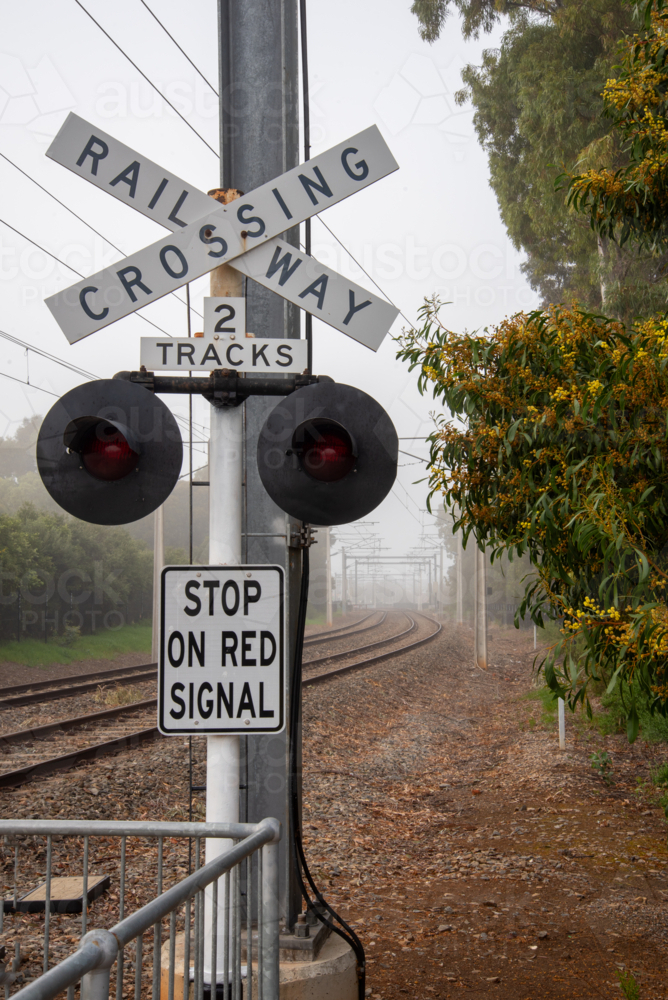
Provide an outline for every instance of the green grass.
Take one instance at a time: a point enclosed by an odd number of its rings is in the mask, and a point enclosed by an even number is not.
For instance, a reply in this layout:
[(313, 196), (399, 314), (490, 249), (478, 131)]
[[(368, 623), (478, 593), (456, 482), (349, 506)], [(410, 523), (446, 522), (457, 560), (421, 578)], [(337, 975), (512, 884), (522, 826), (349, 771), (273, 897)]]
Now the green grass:
[[(610, 694), (604, 694), (601, 700), (602, 711), (594, 713), (594, 724), (602, 735), (609, 735), (626, 731), (626, 716), (624, 705), (630, 703), (630, 696), (625, 692), (623, 703), (618, 689)], [(635, 695), (640, 723), (639, 738), (653, 743), (662, 742), (668, 742), (668, 718), (656, 713), (652, 714), (649, 709), (647, 697), (640, 692)]]
[(545, 624), (543, 628), (537, 626), (537, 644), (539, 647), (542, 645), (550, 646), (555, 644), (562, 638), (561, 629), (561, 623), (556, 621), (550, 621), (545, 618)]
[(116, 630), (103, 629), (90, 635), (81, 636), (68, 646), (59, 645), (57, 637), (46, 642), (34, 639), (25, 639), (20, 642), (14, 641), (0, 643), (0, 662), (13, 662), (35, 667), (47, 666), (53, 664), (65, 664), (88, 659), (112, 659), (125, 653), (140, 652), (150, 655), (152, 639), (152, 629), (150, 621), (144, 623), (124, 626)]
[(551, 725), (554, 723), (558, 709), (557, 696), (545, 686), (541, 686), (533, 689), (522, 696), (525, 700), (540, 702), (542, 713), (541, 721), (543, 725)]

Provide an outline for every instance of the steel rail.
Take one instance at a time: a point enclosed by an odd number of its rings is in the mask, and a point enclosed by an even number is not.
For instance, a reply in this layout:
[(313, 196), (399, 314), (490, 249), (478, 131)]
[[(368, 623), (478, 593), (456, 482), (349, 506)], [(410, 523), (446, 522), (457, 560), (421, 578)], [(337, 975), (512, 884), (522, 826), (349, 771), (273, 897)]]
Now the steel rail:
[(157, 663), (146, 663), (137, 665), (98, 671), (90, 673), (70, 675), (45, 681), (29, 683), (18, 685), (0, 687), (0, 701), (6, 695), (30, 691), (45, 690), (52, 687), (63, 686), (71, 682), (84, 681), (100, 678), (111, 678), (132, 672), (142, 671), (151, 668), (157, 669)]
[(342, 667), (306, 678), (302, 682), (302, 687), (312, 686), (323, 682), (334, 677), (341, 676), (349, 672), (367, 667), (417, 648), (433, 640), (442, 630), (442, 625), (427, 616), (421, 616), (437, 626), (436, 630), (428, 636), (395, 650), (391, 650)]
[[(385, 622), (387, 616), (387, 612), (383, 612), (379, 621), (352, 631), (344, 632), (341, 634), (331, 636), (331, 641), (336, 641), (360, 634), (377, 628)], [(304, 646), (309, 646), (323, 643), (329, 641), (330, 636), (322, 636), (309, 641), (304, 640)], [(367, 617), (361, 620), (366, 621)]]
[(357, 621), (344, 626), (339, 627), (335, 629), (329, 629), (315, 633), (311, 635), (305, 636), (304, 643), (311, 642), (319, 642), (324, 641), (331, 636), (347, 630), (352, 629), (366, 621), (378, 612), (374, 611)]
[[(85, 760), (89, 760), (132, 747), (154, 739), (161, 735), (157, 727), (152, 727), (103, 743), (81, 749), (58, 757), (43, 761), (0, 775), (0, 788), (17, 786), (25, 783), (33, 778), (68, 769)], [(307, 678), (302, 681), (302, 687), (306, 688), (386, 660), (418, 648), (434, 639), (442, 630), (442, 626), (426, 615), (413, 612), (437, 627), (430, 635), (398, 648)], [(410, 620), (411, 615), (404, 612)]]
[[(0, 710), (19, 707), (30, 704), (51, 701), (69, 697), (73, 697), (107, 686), (98, 680), (68, 687), (63, 687), (45, 691), (38, 691), (31, 694), (21, 695), (0, 700)], [(155, 679), (157, 675), (156, 668), (149, 671), (139, 672), (121, 677), (113, 678), (115, 684), (123, 686), (134, 682)]]
[(414, 620), (405, 612), (403, 612), (410, 622), (409, 627), (401, 632), (387, 638), (359, 647), (330, 654), (311, 660), (302, 660), (302, 668), (308, 667), (318, 664), (341, 659), (384, 645), (394, 642), (413, 631), (417, 626)]
[(125, 735), (116, 739), (77, 750), (73, 752), (23, 767), (0, 775), (0, 788), (20, 785), (38, 776), (68, 769), (82, 761), (96, 758), (118, 750), (127, 749), (153, 739), (160, 734), (156, 726)]
[(100, 711), (86, 715), (78, 716), (16, 731), (10, 733), (0, 734), (0, 745), (20, 744), (47, 737), (60, 732), (116, 717), (123, 714), (156, 706), (158, 698), (152, 698)]

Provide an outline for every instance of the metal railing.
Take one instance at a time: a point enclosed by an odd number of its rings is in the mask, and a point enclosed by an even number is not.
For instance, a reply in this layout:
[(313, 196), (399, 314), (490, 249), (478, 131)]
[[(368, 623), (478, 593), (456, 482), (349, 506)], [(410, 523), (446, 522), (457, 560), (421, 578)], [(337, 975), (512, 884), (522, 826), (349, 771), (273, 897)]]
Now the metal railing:
[[(81, 982), (80, 1000), (119, 1000), (202, 1000), (206, 993), (213, 1000), (221, 995), (221, 983), (225, 1000), (278, 1000), (279, 913), (278, 908), (278, 843), (281, 828), (277, 820), (266, 819), (257, 824), (221, 824), (31, 820), (0, 820), (0, 837), (14, 840), (14, 894), (0, 906), (0, 931), (8, 941), (6, 907), (21, 926), (12, 928), (16, 939), (34, 929), (35, 915), (26, 916), (26, 905), (18, 895), (21, 845), (33, 858), (36, 844), (45, 855), (45, 881), (39, 888), (44, 913), (42, 974), (12, 994), (12, 1000), (50, 1000), (66, 989), (68, 1000), (74, 1000), (76, 983)], [(78, 951), (50, 967), (50, 948), (54, 939), (72, 941), (72, 918), (53, 892), (53, 871), (78, 869), (80, 841), (83, 839), (81, 937)], [(110, 928), (87, 931), (89, 899), (89, 880), (92, 853), (91, 838), (102, 838), (104, 862), (115, 861), (119, 875), (112, 900), (100, 895), (101, 909), (114, 909), (117, 901), (118, 921)], [(146, 892), (145, 866), (157, 846), (157, 896), (126, 917), (127, 881), (135, 879), (136, 892)], [(200, 865), (202, 840), (232, 839), (233, 845), (204, 866)], [(163, 892), (165, 862), (170, 859), (172, 870), (186, 864), (193, 868), (192, 844), (194, 848), (194, 871)], [(18, 942), (10, 972), (0, 972), (6, 999), (21, 967), (22, 959)], [(142, 848), (134, 853), (140, 860), (136, 873), (128, 863), (128, 838), (148, 838), (154, 849)], [(144, 934), (153, 927), (152, 969), (146, 968), (143, 959)], [(119, 838), (116, 852), (109, 856), (108, 838)], [(163, 947), (163, 923), (169, 917), (169, 930)], [(125, 950), (134, 941), (134, 957)], [(133, 982), (124, 974), (134, 967)], [(205, 889), (208, 931), (205, 936)], [(115, 964), (115, 984), (110, 975)], [(177, 950), (183, 965), (178, 969)], [(254, 931), (252, 915), (258, 915)], [(165, 852), (165, 841), (172, 852)]]

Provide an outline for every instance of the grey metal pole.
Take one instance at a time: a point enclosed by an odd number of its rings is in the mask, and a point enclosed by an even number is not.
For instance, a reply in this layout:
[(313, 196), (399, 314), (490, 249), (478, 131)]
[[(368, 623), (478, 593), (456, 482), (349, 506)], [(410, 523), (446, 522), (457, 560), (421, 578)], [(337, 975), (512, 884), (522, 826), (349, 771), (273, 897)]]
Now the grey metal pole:
[(261, 899), (262, 915), (261, 930), (262, 942), (261, 995), (264, 1000), (279, 1000), (279, 949), (278, 945), (279, 909), (278, 879), (279, 875), (279, 852), (277, 843), (269, 843), (262, 847), (262, 874)]
[[(221, 188), (249, 192), (295, 166), (299, 160), (298, 72), (298, 0), (218, 0), (219, 23)], [(283, 565), (286, 577), (287, 644), (286, 685), (289, 693), (294, 659), (302, 552), (289, 541), (299, 536), (298, 527), (270, 499), (259, 478), (256, 456), (258, 434), (269, 412), (276, 404), (275, 399), (255, 396), (244, 404), (242, 527), (242, 562)], [(301, 895), (291, 847), (292, 838), (288, 797), (290, 752), (287, 732), (270, 736), (246, 736), (241, 742), (241, 771), (244, 796), (242, 807), (245, 819), (253, 823), (272, 815), (281, 822), (285, 834), (279, 845), (282, 921), (291, 926), (301, 909)], [(257, 336), (273, 338), (299, 338), (300, 327), (299, 309), (248, 278), (246, 282), (247, 329)], [(299, 230), (293, 227), (282, 238), (298, 246)], [(296, 769), (301, 772), (300, 752)]]
[(326, 621), (327, 627), (332, 627), (333, 623), (332, 600), (332, 579), (331, 556), (331, 529), (328, 527), (324, 529), (325, 533), (325, 567), (327, 576), (326, 579)]
[(160, 505), (154, 512), (154, 549), (153, 572), (153, 608), (152, 631), (152, 662), (157, 662), (159, 656), (160, 634), (160, 614), (161, 574), (164, 564), (164, 506)]
[(487, 636), (487, 593), (486, 570), (486, 557), (484, 547), (477, 546), (475, 556), (475, 662), (479, 668), (486, 670), (488, 665)]
[(342, 561), (342, 614), (347, 614), (347, 567), (346, 552), (343, 546), (341, 551)]
[(438, 580), (437, 603), (437, 608), (439, 615), (443, 616), (444, 610), (443, 581), (443, 546), (441, 545), (439, 549), (439, 569)]

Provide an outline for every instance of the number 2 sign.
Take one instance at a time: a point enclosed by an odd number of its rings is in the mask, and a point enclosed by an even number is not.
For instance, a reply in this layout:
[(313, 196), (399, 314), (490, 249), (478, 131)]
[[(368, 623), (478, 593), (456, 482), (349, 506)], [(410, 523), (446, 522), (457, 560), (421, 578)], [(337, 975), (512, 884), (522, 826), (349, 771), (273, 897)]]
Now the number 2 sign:
[(244, 336), (246, 331), (245, 298), (241, 297), (204, 297), (204, 338), (213, 340), (214, 334), (218, 335), (215, 339), (235, 339)]

